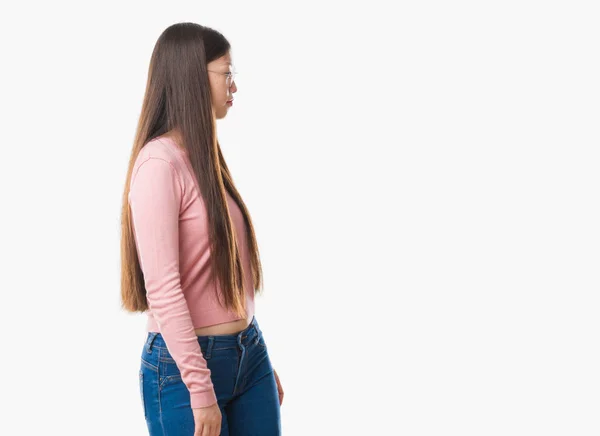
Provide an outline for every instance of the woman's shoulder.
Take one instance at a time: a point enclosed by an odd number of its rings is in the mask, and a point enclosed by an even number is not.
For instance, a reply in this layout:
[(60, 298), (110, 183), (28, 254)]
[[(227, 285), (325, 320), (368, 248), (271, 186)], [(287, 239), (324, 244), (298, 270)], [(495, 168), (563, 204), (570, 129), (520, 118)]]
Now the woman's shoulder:
[[(141, 168), (148, 168), (148, 172), (160, 168), (160, 169), (170, 167), (181, 185), (183, 186), (185, 178), (183, 174), (185, 171), (185, 165), (182, 161), (182, 157), (177, 145), (174, 141), (163, 138), (157, 137), (146, 142), (140, 150), (135, 160), (133, 168), (132, 184)], [(157, 161), (164, 162), (164, 165), (159, 164)], [(143, 165), (149, 162), (153, 165)]]
[(151, 157), (164, 159), (174, 163), (180, 160), (183, 149), (173, 139), (164, 137), (157, 137), (150, 140), (142, 147), (140, 154), (144, 153), (144, 158), (149, 158)]
[(182, 168), (182, 150), (176, 142), (168, 139), (157, 137), (146, 142), (139, 151), (134, 164), (134, 169), (139, 167), (150, 159), (158, 159), (169, 163), (177, 172), (181, 172)]

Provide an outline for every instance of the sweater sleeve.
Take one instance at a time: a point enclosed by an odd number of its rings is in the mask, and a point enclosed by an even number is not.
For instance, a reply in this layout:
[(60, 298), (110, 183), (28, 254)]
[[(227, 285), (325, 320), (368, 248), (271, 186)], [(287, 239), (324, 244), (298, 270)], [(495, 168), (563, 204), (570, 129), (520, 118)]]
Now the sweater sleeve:
[(143, 273), (148, 303), (169, 351), (181, 373), (182, 379), (189, 391), (192, 408), (207, 407), (217, 402), (207, 363), (203, 356), (195, 333), (188, 306), (181, 287), (179, 264), (179, 215), (183, 192), (175, 169), (169, 161), (157, 157), (149, 157), (138, 168), (134, 175), (128, 197), (139, 260)]

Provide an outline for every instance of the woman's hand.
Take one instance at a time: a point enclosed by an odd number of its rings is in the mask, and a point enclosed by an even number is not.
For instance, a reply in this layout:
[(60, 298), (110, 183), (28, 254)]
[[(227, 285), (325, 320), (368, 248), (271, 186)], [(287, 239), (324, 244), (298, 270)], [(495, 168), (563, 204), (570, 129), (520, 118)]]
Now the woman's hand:
[(276, 379), (277, 388), (279, 396), (279, 400), (280, 406), (281, 406), (283, 399), (284, 393), (278, 376), (276, 371), (274, 370), (275, 379)]
[(222, 416), (217, 402), (213, 405), (206, 407), (192, 409), (195, 423), (195, 429), (194, 436), (219, 436), (221, 431)]

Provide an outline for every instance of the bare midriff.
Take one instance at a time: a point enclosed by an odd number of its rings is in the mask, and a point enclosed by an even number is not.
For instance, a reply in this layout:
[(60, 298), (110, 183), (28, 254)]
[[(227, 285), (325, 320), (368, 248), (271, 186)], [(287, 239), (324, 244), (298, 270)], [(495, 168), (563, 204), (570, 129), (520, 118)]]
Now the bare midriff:
[(246, 318), (238, 320), (195, 329), (195, 333), (197, 336), (218, 335), (226, 335), (238, 333), (243, 330), (250, 324), (251, 320)]

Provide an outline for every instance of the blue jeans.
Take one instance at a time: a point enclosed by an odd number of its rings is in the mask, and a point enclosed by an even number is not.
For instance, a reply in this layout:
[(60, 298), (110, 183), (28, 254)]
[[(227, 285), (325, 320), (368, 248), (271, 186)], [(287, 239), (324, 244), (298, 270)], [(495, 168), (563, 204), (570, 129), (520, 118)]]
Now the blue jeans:
[[(276, 382), (264, 338), (254, 316), (251, 324), (240, 333), (225, 335), (197, 336), (204, 357), (211, 372), (211, 378), (222, 416), (221, 436), (281, 436), (280, 409)], [(161, 333), (149, 331), (143, 348), (139, 373), (139, 383), (143, 409), (150, 436), (193, 436), (195, 427), (189, 392), (182, 380), (178, 367), (169, 353)]]

